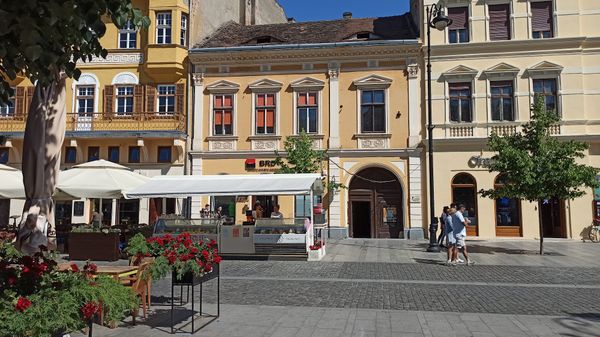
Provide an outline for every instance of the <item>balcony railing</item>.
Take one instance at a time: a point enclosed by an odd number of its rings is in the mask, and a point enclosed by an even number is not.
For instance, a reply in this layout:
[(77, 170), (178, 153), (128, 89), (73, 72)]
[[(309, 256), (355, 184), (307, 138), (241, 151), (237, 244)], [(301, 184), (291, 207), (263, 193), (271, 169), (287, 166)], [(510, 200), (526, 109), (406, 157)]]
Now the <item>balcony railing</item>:
[[(153, 113), (138, 113), (120, 114), (114, 113), (109, 115), (102, 113), (67, 113), (66, 122), (66, 131), (127, 131), (185, 131), (185, 119), (183, 115), (177, 114)], [(0, 132), (25, 132), (26, 115), (22, 117), (12, 117), (0, 118)]]
[[(525, 122), (494, 122), (492, 123), (459, 123), (439, 124), (435, 126), (434, 133), (434, 138), (438, 139), (451, 138), (487, 138), (493, 133), (502, 136), (510, 136), (522, 131), (522, 126)], [(549, 133), (552, 135), (562, 135), (566, 133), (569, 134), (569, 130), (565, 131), (565, 125), (561, 124), (557, 124), (549, 127)]]

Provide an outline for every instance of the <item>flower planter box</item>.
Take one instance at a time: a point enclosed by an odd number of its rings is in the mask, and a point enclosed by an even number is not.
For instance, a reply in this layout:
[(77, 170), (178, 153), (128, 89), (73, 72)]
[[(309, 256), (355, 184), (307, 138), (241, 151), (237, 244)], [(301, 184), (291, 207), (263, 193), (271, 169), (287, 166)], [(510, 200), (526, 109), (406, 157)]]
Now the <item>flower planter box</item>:
[(178, 279), (176, 272), (172, 272), (172, 281), (173, 285), (189, 285), (194, 286), (208, 281), (215, 278), (219, 275), (219, 264), (215, 264), (211, 272), (207, 273), (201, 277), (198, 277), (189, 272), (183, 275), (182, 279)]
[(325, 246), (322, 246), (320, 249), (316, 250), (309, 250), (308, 253), (308, 261), (319, 261), (324, 257), (326, 253)]
[(120, 256), (119, 247), (119, 233), (83, 233), (71, 232), (69, 235), (69, 256), (70, 260), (83, 260), (106, 261), (113, 261), (118, 260)]

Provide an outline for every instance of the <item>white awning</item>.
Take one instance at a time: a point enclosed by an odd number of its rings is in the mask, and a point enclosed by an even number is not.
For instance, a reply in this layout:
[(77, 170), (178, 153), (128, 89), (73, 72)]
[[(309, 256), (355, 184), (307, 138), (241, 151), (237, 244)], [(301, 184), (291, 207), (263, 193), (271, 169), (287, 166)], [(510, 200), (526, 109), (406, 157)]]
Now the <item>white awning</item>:
[(294, 195), (309, 194), (312, 190), (315, 194), (319, 194), (324, 190), (320, 174), (260, 174), (258, 175), (215, 175), (193, 176), (160, 176), (154, 177), (144, 185), (124, 193), (126, 198), (152, 198), (159, 197), (182, 198), (193, 196), (205, 196), (210, 195), (215, 196), (250, 195)]
[(4, 165), (0, 164), (0, 181), (3, 181), (0, 185), (0, 199), (25, 199), (25, 193), (23, 185), (23, 179), (21, 171), (17, 169)]

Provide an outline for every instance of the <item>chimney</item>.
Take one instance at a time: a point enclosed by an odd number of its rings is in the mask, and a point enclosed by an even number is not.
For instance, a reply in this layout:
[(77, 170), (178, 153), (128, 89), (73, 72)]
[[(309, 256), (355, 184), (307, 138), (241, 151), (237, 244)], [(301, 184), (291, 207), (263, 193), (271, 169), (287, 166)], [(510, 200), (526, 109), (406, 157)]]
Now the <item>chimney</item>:
[(343, 15), (343, 19), (352, 19), (352, 12), (344, 12)]
[(287, 17), (287, 22), (290, 23), (296, 23), (296, 22), (295, 18), (291, 17), (289, 17), (288, 19)]

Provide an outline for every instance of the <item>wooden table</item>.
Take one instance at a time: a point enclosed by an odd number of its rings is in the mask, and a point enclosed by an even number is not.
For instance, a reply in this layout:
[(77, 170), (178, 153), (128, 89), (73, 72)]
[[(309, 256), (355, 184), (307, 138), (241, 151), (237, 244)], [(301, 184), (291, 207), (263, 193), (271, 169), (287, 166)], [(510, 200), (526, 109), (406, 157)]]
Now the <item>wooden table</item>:
[[(97, 266), (96, 275), (106, 275), (111, 277), (117, 281), (122, 278), (137, 274), (139, 266)], [(67, 263), (63, 263), (58, 265), (59, 270), (64, 271), (69, 270), (71, 264)]]

